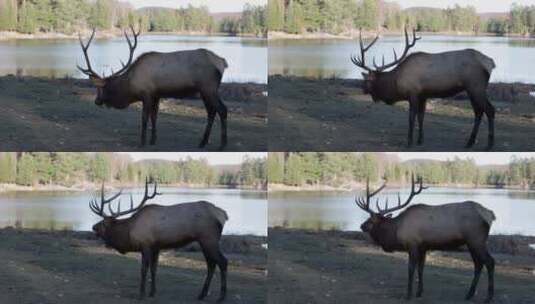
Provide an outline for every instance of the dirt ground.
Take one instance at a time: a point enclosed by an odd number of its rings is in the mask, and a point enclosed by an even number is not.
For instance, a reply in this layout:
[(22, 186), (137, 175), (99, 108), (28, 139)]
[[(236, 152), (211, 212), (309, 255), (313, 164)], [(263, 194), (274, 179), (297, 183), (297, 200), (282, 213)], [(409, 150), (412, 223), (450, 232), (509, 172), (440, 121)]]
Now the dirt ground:
[[(381, 303), (471, 303), (463, 300), (473, 277), (473, 264), (468, 252), (443, 253), (439, 252), (428, 253), (424, 276), (424, 292), (422, 298), (414, 298), (410, 301), (404, 300), (407, 281), (407, 253), (385, 253), (379, 247), (372, 245), (362, 233), (331, 231), (322, 232), (274, 228), (269, 230), (268, 285), (270, 303)], [(521, 239), (514, 247), (510, 243), (510, 237), (492, 236), (489, 240), (489, 248), (496, 261), (495, 282), (495, 297), (493, 303), (535, 303), (535, 250), (529, 249), (527, 243), (535, 243), (535, 237), (517, 237)], [(472, 303), (482, 303), (486, 297), (487, 275), (484, 269)]]
[[(139, 148), (141, 119), (141, 102), (123, 110), (111, 109), (96, 106), (94, 102), (96, 91), (87, 80), (60, 79), (56, 80), (41, 78), (6, 76), (0, 78), (0, 145), (3, 151), (145, 151), (197, 151), (206, 123), (206, 114), (202, 100), (197, 99), (187, 100), (162, 100), (158, 120), (158, 140), (156, 145)], [(229, 110), (228, 127), (228, 145), (225, 151), (265, 151), (267, 146), (266, 140), (267, 132), (267, 108), (266, 85), (254, 84), (222, 84), (221, 95)], [(220, 129), (218, 118), (213, 128), (210, 142), (203, 151), (214, 151), (218, 149), (220, 141)], [(147, 136), (150, 140), (150, 123)]]
[[(142, 301), (137, 300), (140, 276), (140, 254), (121, 255), (112, 250), (108, 249), (89, 232), (56, 232), (8, 229), (0, 229), (0, 285), (1, 303), (37, 304), (76, 303), (116, 304), (127, 303), (215, 303), (219, 292), (219, 271), (214, 276), (209, 294), (203, 302), (196, 299), (204, 281), (206, 268), (202, 253), (193, 247), (178, 251), (166, 251), (160, 257), (160, 263), (157, 276), (157, 292), (155, 298), (147, 298)], [(267, 251), (261, 247), (267, 238), (249, 236), (224, 236), (222, 240), (222, 249), (229, 261), (227, 297), (225, 303), (266, 303), (267, 278), (266, 273)], [(147, 289), (151, 285), (148, 278)]]
[[(407, 148), (408, 116), (408, 102), (401, 102), (392, 107), (381, 102), (374, 104), (369, 95), (364, 95), (356, 80), (327, 79), (322, 80), (294, 77), (270, 76), (268, 81), (269, 101), (269, 151), (463, 151), (473, 125), (473, 113), (469, 100), (463, 99), (431, 100), (428, 104), (424, 124), (425, 136), (423, 145)], [(490, 97), (497, 110), (495, 128), (496, 139), (494, 151), (535, 151), (535, 98), (529, 96), (529, 92), (515, 92), (514, 87), (508, 95), (513, 95), (513, 101), (505, 101), (501, 94)], [(487, 143), (487, 123), (485, 118), (481, 124), (478, 140), (472, 151), (483, 151)], [(417, 138), (417, 127), (414, 134), (415, 143)]]

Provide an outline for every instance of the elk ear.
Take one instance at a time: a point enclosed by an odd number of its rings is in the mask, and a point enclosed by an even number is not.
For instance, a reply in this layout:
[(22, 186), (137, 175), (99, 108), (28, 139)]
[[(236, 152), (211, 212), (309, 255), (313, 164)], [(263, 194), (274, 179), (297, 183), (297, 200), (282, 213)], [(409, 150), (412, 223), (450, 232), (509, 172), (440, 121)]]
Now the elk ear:
[(104, 87), (105, 83), (105, 80), (97, 77), (91, 76), (90, 79), (94, 85), (98, 88), (100, 88)]
[(368, 73), (362, 72), (361, 73), (363, 77), (363, 79), (367, 79), (369, 75)]

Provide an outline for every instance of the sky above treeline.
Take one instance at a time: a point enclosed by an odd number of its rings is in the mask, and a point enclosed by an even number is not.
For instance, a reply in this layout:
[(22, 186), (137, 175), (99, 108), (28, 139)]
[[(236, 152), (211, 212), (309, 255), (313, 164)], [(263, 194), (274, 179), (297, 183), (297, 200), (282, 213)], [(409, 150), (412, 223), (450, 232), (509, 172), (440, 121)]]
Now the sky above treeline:
[(535, 5), (535, 0), (438, 0), (397, 0), (398, 3), (404, 8), (419, 6), (431, 7), (440, 8), (444, 8), (451, 7), (457, 4), (463, 6), (471, 5), (475, 7), (478, 13), (495, 12), (508, 12), (513, 2), (522, 5)]
[(223, 152), (219, 153), (205, 152), (133, 152), (122, 152), (119, 154), (127, 154), (135, 161), (151, 159), (169, 160), (174, 161), (182, 160), (189, 157), (196, 159), (205, 158), (210, 165), (237, 165), (242, 163), (245, 157), (256, 158), (266, 158), (268, 153), (260, 152), (246, 152), (242, 153), (234, 152)]
[(267, 0), (126, 0), (130, 3), (136, 8), (157, 6), (158, 7), (166, 7), (175, 8), (184, 7), (189, 5), (198, 6), (207, 6), (212, 13), (229, 12), (241, 12), (245, 4), (247, 3), (255, 5), (266, 5)]
[(452, 158), (458, 157), (462, 159), (470, 158), (474, 159), (477, 165), (503, 165), (508, 164), (513, 156), (521, 158), (535, 158), (535, 153), (530, 152), (514, 153), (515, 152), (498, 153), (476, 152), (477, 153), (459, 152), (437, 152), (429, 153), (407, 152), (389, 152), (386, 154), (396, 155), (403, 161), (418, 159), (427, 159), (444, 161), (454, 159)]

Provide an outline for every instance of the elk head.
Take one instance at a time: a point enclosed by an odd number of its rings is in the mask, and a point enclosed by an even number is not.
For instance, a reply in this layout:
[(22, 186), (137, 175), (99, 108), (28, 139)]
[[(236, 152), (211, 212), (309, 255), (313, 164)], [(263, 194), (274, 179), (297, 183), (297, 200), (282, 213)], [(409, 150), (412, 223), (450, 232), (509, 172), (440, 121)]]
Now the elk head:
[(401, 57), (398, 58), (395, 49), (393, 49), (394, 61), (385, 65), (385, 58), (383, 54), (381, 67), (377, 65), (374, 56), (373, 61), (373, 68), (366, 65), (365, 58), (366, 52), (376, 43), (379, 38), (378, 34), (372, 42), (365, 47), (362, 38), (361, 30), (359, 34), (360, 57), (351, 54), (351, 60), (353, 64), (365, 70), (362, 74), (364, 80), (363, 91), (366, 94), (370, 94), (375, 102), (382, 100), (381, 95), (383, 88), (379, 87), (377, 80), (386, 70), (397, 65), (405, 59), (410, 49), (415, 46), (417, 40), (421, 40), (421, 37), (416, 37), (415, 30), (413, 29), (412, 41), (409, 41), (409, 35), (407, 31), (407, 27), (404, 28), (405, 40), (405, 47)]
[(84, 74), (88, 76), (97, 89), (97, 96), (95, 100), (95, 104), (100, 106), (104, 104), (109, 107), (114, 107), (119, 109), (128, 107), (132, 100), (131, 99), (121, 82), (124, 80), (121, 76), (126, 72), (127, 72), (132, 63), (135, 49), (136, 49), (141, 29), (137, 32), (134, 30), (133, 26), (130, 26), (133, 36), (133, 43), (125, 29), (124, 34), (129, 47), (129, 58), (126, 64), (121, 60), (122, 68), (118, 71), (113, 73), (109, 76), (101, 76), (93, 70), (90, 61), (88, 54), (88, 50), (95, 35), (95, 30), (94, 28), (88, 42), (84, 44), (80, 34), (79, 37), (79, 41), (83, 52), (87, 67), (83, 68), (77, 64), (77, 68)]
[[(89, 206), (92, 211), (103, 219), (92, 227), (92, 229), (99, 238), (103, 239), (108, 247), (112, 247), (112, 243), (114, 228), (118, 221), (118, 218), (125, 215), (138, 213), (148, 200), (153, 199), (156, 195), (160, 195), (162, 194), (157, 192), (157, 182), (154, 183), (154, 188), (151, 195), (149, 195), (149, 181), (147, 178), (145, 185), (145, 189), (144, 196), (140, 203), (135, 208), (132, 195), (130, 195), (130, 208), (121, 212), (121, 203), (119, 199), (116, 210), (111, 207), (111, 202), (116, 199), (122, 194), (122, 190), (106, 200), (104, 190), (104, 182), (102, 185), (100, 202), (97, 202), (95, 198), (90, 201)], [(105, 214), (105, 206), (107, 205), (109, 214)]]
[[(379, 199), (376, 200), (376, 204), (377, 212), (370, 209), (370, 199), (381, 191), (386, 187), (386, 181), (376, 190), (370, 193), (369, 183), (369, 179), (367, 180), (366, 189), (366, 198), (358, 197), (354, 200), (358, 207), (370, 214), (370, 218), (361, 225), (361, 230), (364, 232), (373, 234), (374, 231), (380, 227), (382, 223), (392, 218), (392, 213), (402, 209), (409, 205), (409, 204), (416, 195), (420, 194), (422, 190), (427, 189), (423, 184), (422, 178), (419, 176), (415, 182), (414, 174), (411, 175), (411, 192), (406, 201), (402, 203), (398, 192), (398, 205), (389, 209), (388, 199), (385, 201), (384, 208), (380, 208)], [(415, 186), (418, 182), (418, 188), (416, 191)]]

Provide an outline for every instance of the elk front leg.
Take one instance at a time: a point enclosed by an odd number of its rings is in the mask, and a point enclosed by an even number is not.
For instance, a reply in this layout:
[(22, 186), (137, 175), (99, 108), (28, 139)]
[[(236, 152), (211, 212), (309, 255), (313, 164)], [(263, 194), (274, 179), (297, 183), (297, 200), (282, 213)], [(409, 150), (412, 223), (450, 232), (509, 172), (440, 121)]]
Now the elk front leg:
[(154, 100), (150, 114), (151, 121), (152, 125), (152, 129), (150, 145), (154, 145), (156, 144), (157, 136), (157, 130), (156, 126), (157, 122), (157, 118), (159, 109), (159, 100)]
[(412, 298), (412, 291), (414, 276), (414, 272), (419, 260), (419, 255), (418, 250), (410, 250), (409, 253), (408, 274), (408, 283), (407, 290), (406, 299), (409, 300)]
[(150, 105), (148, 101), (143, 101), (142, 117), (141, 126), (141, 138), (140, 147), (141, 147), (145, 146), (146, 142), (146, 133), (148, 117), (151, 110), (152, 105)]
[(151, 252), (143, 250), (145, 251), (142, 251), (142, 261), (141, 274), (141, 278), (139, 294), (139, 299), (143, 299), (145, 296), (145, 288), (147, 271), (149, 267), (150, 257), (150, 253)]
[(157, 250), (153, 250), (151, 258), (150, 268), (151, 272), (151, 289), (149, 295), (149, 297), (154, 297), (156, 292), (156, 274), (158, 265), (159, 255), (159, 251)]
[(412, 148), (413, 140), (413, 136), (414, 124), (417, 112), (417, 103), (418, 99), (412, 98), (409, 102), (409, 125), (407, 146)]
[(417, 117), (418, 115), (419, 133), (417, 143), (417, 145), (422, 145), (424, 140), (424, 134), (423, 125), (426, 108), (426, 100), (424, 99), (420, 99), (418, 105), (418, 110)]
[(418, 263), (418, 287), (416, 295), (416, 297), (421, 297), (421, 296), (423, 292), (423, 272), (425, 264), (426, 256), (426, 252), (422, 252), (421, 251), (420, 256)]

